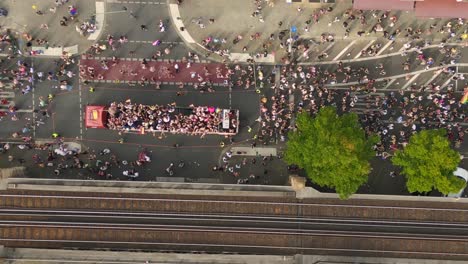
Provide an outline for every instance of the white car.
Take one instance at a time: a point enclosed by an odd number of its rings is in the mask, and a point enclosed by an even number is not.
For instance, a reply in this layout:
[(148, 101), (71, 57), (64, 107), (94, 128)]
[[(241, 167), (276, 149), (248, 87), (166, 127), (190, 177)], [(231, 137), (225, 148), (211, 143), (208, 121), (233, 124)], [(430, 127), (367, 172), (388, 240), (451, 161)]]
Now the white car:
[[(468, 183), (468, 171), (462, 168), (458, 167), (457, 168), (453, 174), (458, 177), (464, 180), (466, 184), (467, 181)], [(456, 193), (450, 193), (446, 196), (448, 197), (455, 198), (460, 198), (463, 193), (465, 189), (466, 185), (458, 192)]]

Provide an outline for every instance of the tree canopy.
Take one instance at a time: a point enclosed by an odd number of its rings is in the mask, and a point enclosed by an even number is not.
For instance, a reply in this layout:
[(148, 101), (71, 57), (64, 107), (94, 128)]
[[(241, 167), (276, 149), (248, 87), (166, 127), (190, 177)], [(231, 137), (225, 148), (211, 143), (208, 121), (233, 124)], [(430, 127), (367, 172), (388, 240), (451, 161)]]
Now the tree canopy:
[(358, 120), (358, 116), (354, 113), (345, 114), (341, 116), (337, 115), (336, 108), (332, 107), (323, 107), (314, 118), (307, 112), (299, 113), (296, 119), (297, 130), (290, 132), (284, 159), (290, 164), (295, 164), (304, 169), (311, 180), (321, 186), (326, 186), (335, 189), (342, 199), (348, 198), (352, 194), (356, 192), (361, 185), (367, 182), (368, 175), (371, 169), (369, 161), (376, 155), (372, 148), (378, 140), (378, 136), (367, 137)]
[(461, 160), (460, 154), (451, 148), (449, 140), (447, 139), (445, 129), (439, 129), (437, 130), (424, 130), (411, 136), (408, 144), (404, 149), (397, 151), (392, 159), (392, 164), (402, 167), (402, 173), (407, 179), (406, 185), (409, 192), (427, 192), (436, 189), (445, 194), (457, 192), (464, 186), (465, 182), (452, 174)]

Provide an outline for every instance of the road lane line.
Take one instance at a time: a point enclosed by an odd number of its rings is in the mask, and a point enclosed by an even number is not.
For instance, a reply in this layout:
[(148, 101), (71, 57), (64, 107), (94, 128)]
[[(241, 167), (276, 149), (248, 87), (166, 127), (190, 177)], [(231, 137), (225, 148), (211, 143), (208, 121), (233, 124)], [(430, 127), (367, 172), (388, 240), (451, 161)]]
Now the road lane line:
[(346, 46), (333, 60), (334, 61), (338, 60), (349, 48), (357, 42), (357, 40), (354, 40)]
[[(34, 113), (33, 109), (20, 109), (18, 110), (14, 111), (17, 113)], [(0, 112), (6, 112), (9, 110), (7, 109), (1, 109), (0, 107)]]
[(404, 90), (412, 84), (420, 74), (421, 73), (418, 73), (416, 74), (406, 83), (405, 84), (401, 89)]
[(377, 56), (378, 56), (385, 51), (388, 47), (394, 43), (394, 41), (389, 41), (385, 46), (381, 48), (376, 55)]
[(362, 54), (362, 50), (365, 50), (369, 48), (376, 40), (374, 40), (376, 39), (372, 40), (368, 43), (369, 44), (365, 46), (354, 58), (354, 59), (358, 59), (361, 55)]
[[(36, 97), (35, 96), (36, 86), (33, 78), (35, 73), (33, 69), (34, 69), (34, 58), (31, 58), (31, 74), (32, 80), (31, 84), (32, 92), (32, 108), (33, 110), (36, 109), (35, 101)], [(36, 138), (36, 131), (37, 127), (36, 122), (37, 122), (36, 117), (36, 113), (34, 110), (32, 113), (32, 130), (33, 138)]]

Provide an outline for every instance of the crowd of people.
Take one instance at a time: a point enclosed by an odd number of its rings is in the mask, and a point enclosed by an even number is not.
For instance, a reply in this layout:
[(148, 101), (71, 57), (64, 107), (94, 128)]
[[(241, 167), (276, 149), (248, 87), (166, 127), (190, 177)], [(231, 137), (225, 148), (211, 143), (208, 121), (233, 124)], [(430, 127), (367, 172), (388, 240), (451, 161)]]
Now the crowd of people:
[[(260, 94), (260, 115), (257, 120), (259, 129), (250, 142), (254, 148), (259, 144), (274, 144), (286, 141), (288, 132), (294, 129), (294, 114), (305, 110), (314, 116), (323, 106), (335, 106), (340, 113), (357, 112), (366, 134), (378, 134), (382, 140), (375, 145), (376, 155), (385, 159), (391, 156), (395, 150), (403, 148), (412, 134), (423, 129), (436, 128), (447, 128), (449, 138), (455, 147), (460, 147), (467, 129), (460, 123), (467, 123), (467, 105), (460, 103), (459, 95), (451, 85), (445, 88), (433, 82), (426, 85), (414, 86), (395, 92), (377, 93), (379, 83), (372, 77), (385, 75), (390, 71), (383, 63), (371, 68), (339, 62), (331, 66), (305, 66), (297, 63), (300, 54), (308, 58), (309, 44), (294, 37), (288, 38), (284, 30), (285, 23), (279, 22), (280, 31), (271, 34), (258, 51), (254, 52), (253, 60), (267, 55), (279, 47), (287, 54), (283, 61), (287, 65), (272, 68), (272, 72), (267, 72), (266, 67), (251, 63), (243, 65), (232, 64), (227, 74), (231, 88), (253, 90)], [(239, 127), (237, 112), (229, 112), (229, 129), (223, 129), (221, 109), (191, 105), (188, 109), (179, 108), (174, 105), (142, 105), (128, 100), (123, 102), (112, 102), (108, 110), (107, 125), (109, 129), (122, 131), (141, 130), (201, 135), (224, 132), (234, 133)], [(341, 22), (347, 38), (356, 23), (363, 29), (368, 23), (375, 24), (370, 30), (358, 30), (357, 37), (381, 32), (384, 37), (392, 41), (397, 37), (404, 37), (410, 40), (404, 47), (403, 55), (409, 59), (402, 65), (405, 72), (412, 70), (420, 65), (428, 70), (432, 67), (442, 67), (443, 76), (456, 78), (463, 83), (464, 75), (456, 74), (450, 65), (455, 63), (458, 52), (444, 46), (440, 47), (441, 59), (425, 52), (423, 48), (430, 43), (424, 40), (424, 33), (447, 34), (445, 42), (458, 38), (457, 34), (464, 25), (464, 20), (456, 19), (438, 28), (434, 23), (425, 28), (397, 28), (398, 17), (387, 12), (366, 17), (363, 11), (347, 10), (341, 18), (335, 18), (332, 23)], [(53, 168), (57, 176), (66, 168), (90, 168), (93, 173), (108, 178), (113, 178), (109, 168), (129, 165), (128, 161), (120, 161), (107, 148), (97, 155), (93, 153), (84, 154), (68, 150), (60, 141), (57, 146), (47, 148), (47, 156), (45, 160), (38, 155), (33, 158), (36, 164)], [(54, 82), (56, 87), (66, 91), (72, 89), (69, 81), (74, 75), (71, 69), (75, 62), (72, 57), (65, 53), (56, 63), (57, 71), (38, 72), (28, 63), (20, 59), (14, 69), (3, 70), (1, 75), (7, 77), (14, 90), (26, 95), (34, 89), (34, 83), (47, 80)], [(240, 177), (240, 168), (257, 163), (257, 158), (233, 162), (232, 152), (228, 151), (223, 158), (222, 164), (217, 165), (213, 170), (227, 172), (236, 177), (238, 183), (254, 182), (259, 176)], [(226, 57), (230, 52), (230, 39), (207, 36), (202, 43), (210, 51)], [(129, 41), (124, 34), (117, 38), (107, 35), (107, 44), (97, 43), (91, 47), (91, 53), (98, 54), (109, 48), (115, 50)], [(157, 50), (151, 58), (145, 58), (140, 66), (144, 71), (154, 72), (154, 68), (148, 65), (148, 60), (156, 60), (165, 54), (170, 54), (170, 48), (160, 49), (161, 40), (155, 40), (153, 45)], [(246, 51), (249, 44), (261, 41), (264, 33), (259, 32), (246, 37), (234, 34), (233, 45), (241, 43)], [(305, 32), (333, 9), (322, 8), (313, 13), (303, 26)], [(140, 174), (134, 167), (149, 161), (147, 155), (124, 168), (123, 175), (134, 178)], [(16, 137), (22, 137), (24, 142), (20, 147), (34, 149), (30, 135), (30, 126), (26, 129), (16, 133)], [(251, 16), (263, 23), (266, 18), (262, 15), (263, 1), (255, 1), (255, 9)], [(47, 101), (39, 97), (39, 119), (49, 116)], [(84, 35), (95, 31), (95, 23), (85, 22), (76, 28)], [(208, 68), (192, 77), (200, 81), (200, 86), (209, 85)], [(80, 75), (101, 78), (93, 67), (80, 66)], [(5, 99), (0, 104), (9, 106), (8, 110), (12, 120), (18, 120), (16, 106)], [(361, 51), (364, 56), (375, 56), (381, 47), (379, 43)], [(118, 57), (111, 60), (102, 60), (100, 66), (104, 71), (118, 64)], [(189, 53), (185, 67), (189, 68), (191, 63), (200, 60), (195, 53)], [(322, 33), (320, 42), (334, 42), (334, 34)], [(0, 35), (0, 41), (8, 45), (12, 43), (11, 34), (7, 33)], [(137, 71), (130, 69), (121, 69), (121, 75), (138, 75)], [(179, 63), (172, 63), (169, 74), (176, 74), (179, 70)], [(344, 89), (335, 89), (331, 86), (338, 83), (351, 83)], [(162, 20), (159, 25), (159, 32), (167, 31), (167, 26)], [(202, 29), (206, 26), (201, 18), (195, 21)], [(156, 81), (142, 76), (141, 83)], [(3, 145), (0, 151), (8, 151), (12, 146)], [(266, 157), (261, 162), (266, 164), (274, 158)], [(27, 43), (34, 41), (31, 35), (26, 35)], [(83, 155), (88, 155), (89, 162), (83, 162)], [(329, 54), (320, 54), (317, 59), (324, 58)], [(208, 23), (216, 23), (214, 18), (209, 18)], [(250, 129), (256, 124), (244, 124)], [(143, 31), (147, 25), (140, 25)], [(291, 44), (292, 50), (286, 49)], [(242, 41), (250, 38), (248, 43)], [(363, 109), (358, 106), (364, 104)]]
[(174, 104), (162, 105), (153, 105), (133, 104), (130, 99), (124, 102), (112, 102), (108, 110), (109, 116), (107, 123), (108, 129), (119, 130), (139, 130), (143, 129), (149, 131), (189, 134), (199, 134), (203, 135), (213, 133), (229, 132), (234, 133), (237, 127), (237, 116), (235, 111), (230, 111), (229, 115), (230, 129), (222, 129), (222, 109), (211, 107), (194, 106), (192, 105), (187, 108), (177, 108)]
[[(51, 173), (48, 177), (54, 176), (59, 178), (64, 176), (85, 179), (94, 179), (93, 175), (97, 176), (97, 179), (124, 179), (133, 180), (139, 177), (140, 172), (145, 164), (151, 162), (151, 158), (147, 150), (143, 149), (134, 160), (122, 160), (114, 153), (109, 148), (105, 148), (98, 151), (92, 149), (88, 150), (82, 150), (80, 146), (74, 143), (64, 142), (63, 138), (59, 138), (54, 141), (47, 143), (35, 143), (30, 140), (25, 141), (21, 144), (5, 143), (0, 143), (0, 154), (5, 155), (12, 166), (23, 166), (30, 161), (32, 164), (28, 166), (48, 169)], [(28, 151), (28, 155), (20, 155), (17, 151)]]
[[(264, 11), (274, 6), (273, 1), (255, 0), (251, 18), (256, 19), (261, 23), (279, 23), (271, 32), (230, 32), (231, 39), (221, 32), (209, 30), (207, 35), (202, 35), (200, 42), (210, 54), (215, 53), (227, 59), (232, 52), (240, 52), (249, 53), (254, 60), (273, 54), (280, 56), (283, 63), (289, 63), (293, 60), (321, 60), (328, 57), (327, 51), (320, 52), (318, 45), (329, 42), (334, 42), (336, 37), (351, 38), (368, 36), (375, 37), (381, 37), (394, 43), (398, 38), (407, 39), (409, 47), (413, 41), (430, 40), (438, 38), (448, 41), (462, 41), (467, 38), (465, 20), (460, 18), (442, 22), (435, 20), (430, 23), (414, 25), (410, 24), (406, 25), (402, 20), (407, 18), (401, 13), (397, 12), (373, 10), (369, 11), (353, 9), (342, 10), (329, 6), (310, 11), (301, 7), (297, 7), (299, 21), (294, 21), (294, 33), (290, 23), (283, 21), (278, 21), (264, 15)], [(196, 17), (191, 20), (202, 29), (209, 28), (209, 24), (217, 24), (217, 20), (211, 17)], [(360, 51), (363, 56), (376, 56), (382, 47), (382, 43), (376, 43)], [(314, 56), (310, 56), (313, 50), (318, 51)], [(311, 34), (312, 27), (317, 34)], [(393, 49), (395, 45), (390, 45), (389, 50)]]
[[(282, 67), (278, 82), (272, 86), (276, 92), (269, 98), (262, 98), (259, 139), (268, 138), (278, 134), (283, 141), (286, 134), (293, 126), (291, 117), (293, 113), (307, 111), (314, 115), (324, 106), (335, 106), (340, 113), (355, 112), (359, 114), (361, 122), (367, 134), (378, 134), (382, 141), (375, 146), (378, 156), (388, 157), (396, 150), (404, 147), (412, 134), (423, 129), (438, 128), (447, 128), (449, 138), (455, 147), (459, 147), (463, 141), (467, 129), (461, 124), (468, 122), (467, 112), (468, 106), (460, 102), (462, 94), (456, 93), (454, 85), (449, 85), (444, 90), (434, 81), (426, 85), (412, 85), (408, 89), (383, 93), (379, 93), (377, 89), (379, 83), (367, 76), (380, 74), (380, 67), (352, 69), (352, 73), (345, 73), (342, 66), (334, 69), (325, 67), (293, 65)], [(351, 81), (362, 80), (356, 84), (350, 84), (347, 89), (334, 89), (328, 85), (344, 80)], [(449, 62), (442, 73), (445, 78), (458, 78), (462, 76), (451, 71)]]

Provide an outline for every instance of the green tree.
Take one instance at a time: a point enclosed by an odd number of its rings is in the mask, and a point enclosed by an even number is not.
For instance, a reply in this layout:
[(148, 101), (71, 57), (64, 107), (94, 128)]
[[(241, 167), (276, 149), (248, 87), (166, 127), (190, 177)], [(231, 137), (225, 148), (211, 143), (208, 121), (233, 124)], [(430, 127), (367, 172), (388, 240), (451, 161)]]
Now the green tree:
[(406, 185), (409, 192), (428, 192), (434, 189), (438, 189), (441, 193), (446, 194), (459, 191), (465, 185), (464, 181), (452, 175), (461, 159), (459, 153), (451, 148), (449, 140), (447, 139), (445, 129), (439, 129), (437, 130), (424, 130), (411, 136), (408, 144), (404, 149), (397, 151), (392, 159), (393, 164), (402, 168), (402, 173), (407, 179)]
[(375, 155), (372, 147), (378, 140), (378, 136), (367, 137), (358, 120), (356, 113), (351, 113), (338, 116), (335, 107), (323, 107), (314, 119), (309, 113), (305, 112), (298, 114), (296, 121), (297, 131), (290, 132), (284, 159), (290, 164), (295, 164), (304, 169), (311, 180), (319, 185), (334, 188), (339, 195), (341, 199), (346, 199), (352, 194), (356, 192), (361, 185), (367, 182), (368, 176), (371, 169), (369, 162)]

